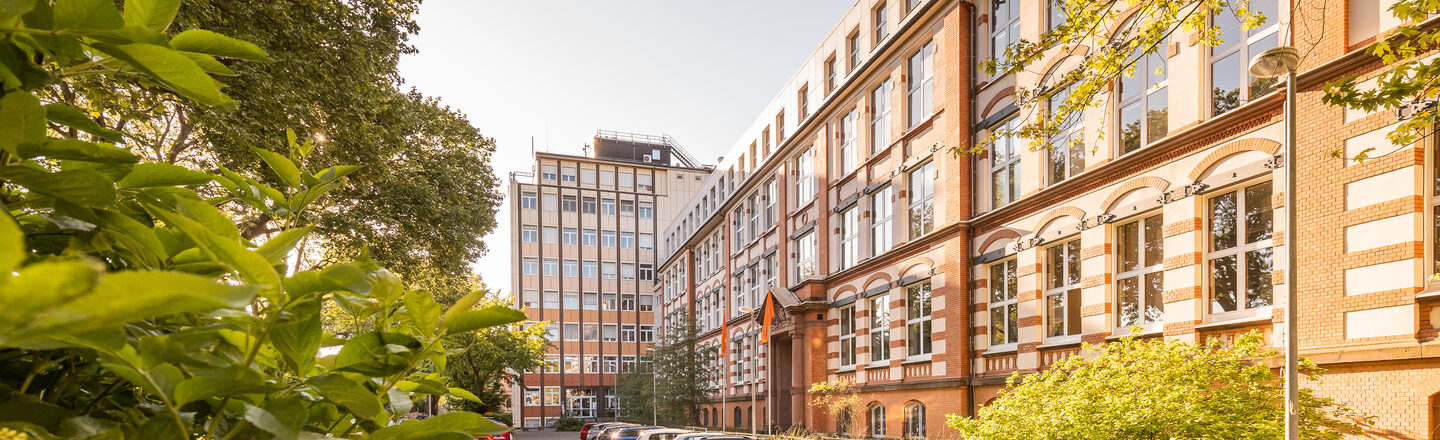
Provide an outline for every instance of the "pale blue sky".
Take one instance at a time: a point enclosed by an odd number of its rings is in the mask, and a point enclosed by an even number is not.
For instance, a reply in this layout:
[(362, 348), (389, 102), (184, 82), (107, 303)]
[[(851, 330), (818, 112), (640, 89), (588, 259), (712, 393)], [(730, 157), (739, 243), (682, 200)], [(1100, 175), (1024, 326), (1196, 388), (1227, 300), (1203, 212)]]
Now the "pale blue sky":
[[(494, 169), (504, 183), (510, 171), (529, 171), (531, 136), (538, 150), (575, 154), (601, 129), (672, 135), (700, 161), (710, 163), (732, 146), (850, 6), (851, 0), (571, 0), (426, 0), (419, 15), (420, 33), (411, 40), (420, 53), (403, 58), (399, 67), (407, 84), (467, 114), (472, 124), (498, 143)], [(476, 267), (491, 287), (509, 291), (508, 199), (500, 212), (500, 227), (486, 239), (491, 251)]]

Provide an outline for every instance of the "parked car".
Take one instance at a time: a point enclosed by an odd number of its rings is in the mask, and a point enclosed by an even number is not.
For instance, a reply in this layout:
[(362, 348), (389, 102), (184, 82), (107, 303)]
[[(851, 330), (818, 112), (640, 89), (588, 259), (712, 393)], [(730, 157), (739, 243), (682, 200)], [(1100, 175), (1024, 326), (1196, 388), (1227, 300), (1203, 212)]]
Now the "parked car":
[(622, 429), (626, 428), (639, 426), (639, 425), (628, 423), (612, 423), (606, 425), (598, 431), (592, 430), (590, 436), (587, 440), (611, 440), (614, 433)]
[(653, 429), (644, 431), (638, 436), (637, 440), (672, 440), (676, 437), (682, 434), (690, 433), (691, 431), (682, 429), (666, 428), (662, 428), (658, 429)]
[(505, 427), (506, 429), (503, 433), (474, 437), (478, 440), (512, 440), (512, 436), (513, 428), (501, 421), (487, 416), (486, 419), (498, 425)]
[(730, 434), (719, 432), (690, 432), (692, 433), (680, 434), (671, 440), (709, 440), (710, 438), (730, 436)]
[(583, 425), (579, 435), (579, 440), (589, 440), (588, 435), (591, 430), (598, 430), (602, 428), (607, 425), (611, 424), (611, 422), (592, 422), (590, 423), (586, 423)]
[(665, 429), (665, 428), (658, 426), (640, 426), (636, 427), (628, 427), (614, 432), (609, 440), (637, 440), (640, 434), (648, 430)]

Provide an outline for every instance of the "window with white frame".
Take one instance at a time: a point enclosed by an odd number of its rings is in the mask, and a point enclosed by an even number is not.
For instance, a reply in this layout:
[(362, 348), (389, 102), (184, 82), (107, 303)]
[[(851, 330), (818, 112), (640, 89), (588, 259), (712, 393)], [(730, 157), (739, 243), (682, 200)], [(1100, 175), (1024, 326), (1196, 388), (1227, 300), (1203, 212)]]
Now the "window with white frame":
[(598, 263), (595, 261), (582, 261), (582, 277), (588, 279), (593, 279), (598, 278)]
[(654, 214), (654, 210), (653, 203), (649, 202), (639, 202), (637, 210), (638, 216), (640, 218), (644, 218), (646, 219), (653, 218)]
[(580, 356), (576, 355), (566, 354), (568, 355), (563, 355), (564, 365), (564, 373), (581, 373)]
[(869, 415), (869, 437), (874, 438), (884, 438), (886, 434), (886, 429), (885, 406), (877, 404), (870, 407), (868, 411)]
[(582, 295), (582, 308), (585, 310), (598, 310), (599, 306), (599, 294), (595, 292), (584, 292)]
[(1007, 205), (1020, 197), (1021, 193), (1021, 184), (1020, 153), (1024, 146), (1023, 141), (1013, 133), (1021, 127), (1021, 118), (1016, 117), (1001, 124), (996, 129), (1005, 135), (996, 136), (992, 145), (990, 162), (992, 187), (991, 192), (991, 210)]
[(602, 293), (601, 300), (601, 311), (615, 311), (618, 307), (618, 295), (612, 292), (610, 293)]
[(557, 259), (547, 258), (543, 260), (542, 271), (543, 276), (559, 276), (559, 264)]
[(525, 243), (535, 243), (539, 241), (539, 234), (537, 226), (526, 225), (521, 227), (521, 241)]
[(560, 307), (560, 293), (557, 291), (545, 291), (543, 294), (543, 307), (547, 309), (555, 309)]
[(523, 292), (523, 305), (526, 307), (540, 307), (540, 295), (538, 291), (534, 290), (527, 290)]
[(621, 232), (619, 235), (619, 247), (622, 249), (634, 249), (636, 244), (635, 232)]
[(544, 405), (549, 406), (559, 406), (561, 399), (560, 387), (556, 386), (548, 386), (544, 388)]
[(562, 211), (567, 212), (578, 212), (578, 200), (576, 196), (572, 195), (563, 195), (561, 201), (561, 207)]
[(840, 118), (838, 134), (840, 143), (839, 154), (839, 171), (838, 175), (843, 176), (850, 174), (858, 165), (858, 146), (856, 141), (858, 137), (858, 129), (857, 125), (859, 110), (852, 110)]
[(733, 252), (738, 252), (743, 249), (746, 242), (743, 238), (746, 234), (746, 228), (747, 222), (745, 221), (743, 208), (736, 208), (732, 213), (730, 219), (733, 224), (734, 232), (731, 239)]
[(582, 229), (581, 244), (583, 246), (589, 246), (593, 247), (598, 245), (597, 236), (597, 231), (593, 229)]
[(577, 260), (572, 260), (568, 259), (563, 261), (563, 276), (569, 278), (574, 278), (579, 276), (579, 264)]
[(935, 180), (934, 161), (930, 161), (918, 167), (916, 171), (911, 172), (909, 176), (910, 192), (909, 225), (910, 239), (917, 238), (933, 231), (935, 226), (934, 209), (934, 184)]
[(636, 276), (636, 268), (634, 263), (620, 263), (620, 280), (635, 280)]
[(1046, 337), (1056, 337), (1080, 334), (1081, 278), (1081, 248), (1079, 239), (1073, 239), (1044, 249), (1046, 260), (1045, 265), (1046, 285), (1045, 295)]
[[(560, 357), (556, 354), (546, 354), (544, 360), (543, 372), (548, 373), (560, 373)], [(554, 335), (548, 339), (553, 342), (558, 340), (558, 333), (555, 331), (551, 331), (547, 334)], [(547, 328), (556, 326), (552, 324)]]
[(635, 311), (637, 302), (635, 294), (627, 293), (621, 295), (621, 311)]
[(596, 182), (596, 170), (593, 168), (581, 168), (579, 178), (581, 184), (586, 185), (594, 185)]
[(562, 326), (562, 337), (564, 341), (579, 341), (580, 335), (580, 323), (564, 323)]
[(873, 38), (872, 47), (877, 46), (885, 38), (889, 35), (888, 20), (888, 3), (883, 1), (873, 10), (872, 17), (873, 30), (872, 34)]
[(795, 190), (795, 202), (794, 207), (798, 209), (809, 203), (815, 198), (816, 190), (814, 172), (814, 153), (813, 149), (807, 149), (799, 154), (794, 161), (794, 165), (796, 169)]
[(606, 198), (602, 198), (600, 202), (600, 210), (602, 215), (612, 216), (616, 215), (616, 207), (614, 199)]
[[(653, 191), (653, 178), (651, 174), (640, 173), (636, 175), (637, 190), (646, 191)], [(659, 156), (651, 154), (653, 159), (659, 161)]]
[(653, 264), (639, 264), (638, 277), (639, 281), (654, 281), (654, 271)]
[(932, 353), (932, 309), (931, 282), (928, 280), (906, 286), (907, 332), (907, 338), (908, 356), (926, 355)]
[(989, 329), (990, 333), (990, 346), (997, 346), (1013, 344), (1018, 343), (1018, 306), (1017, 271), (1015, 258), (991, 265), (989, 269), (990, 274), (988, 284), (990, 291), (990, 296), (988, 305), (990, 317)]
[(1208, 263), (1211, 304), (1210, 313), (1223, 313), (1272, 305), (1272, 251), (1273, 217), (1271, 207), (1271, 181), (1247, 184), (1235, 189), (1219, 192), (1208, 199)]
[(795, 271), (796, 277), (794, 281), (797, 283), (817, 274), (816, 260), (816, 236), (813, 230), (806, 233), (794, 241), (796, 254), (795, 261)]
[(992, 10), (991, 18), (990, 53), (992, 60), (998, 60), (1002, 58), (1009, 45), (1021, 40), (1020, 28), (1021, 18), (1020, 0), (991, 0)]
[(645, 343), (649, 343), (654, 341), (654, 327), (651, 325), (639, 325), (639, 342)]
[(638, 248), (641, 250), (654, 250), (654, 235), (649, 233), (640, 233), (638, 236)]
[(778, 268), (774, 255), (764, 257), (764, 263), (766, 278), (766, 284), (767, 288), (777, 286)]
[(599, 323), (583, 323), (582, 328), (582, 342), (598, 342), (600, 337)]
[(878, 256), (891, 249), (894, 244), (892, 225), (893, 213), (891, 203), (893, 195), (893, 187), (888, 185), (871, 193), (870, 198), (870, 206), (872, 218), (870, 240), (872, 256)]
[(568, 291), (563, 293), (563, 308), (570, 310), (578, 310), (580, 306), (579, 292)]
[(615, 171), (611, 170), (601, 170), (599, 176), (599, 184), (603, 186), (615, 186)]
[(638, 295), (638, 310), (642, 312), (654, 312), (654, 303), (655, 303), (653, 295)]
[(1119, 137), (1119, 153), (1124, 156), (1168, 135), (1168, 71), (1166, 49), (1168, 39), (1164, 39), (1154, 48), (1155, 52), (1146, 55), (1143, 47), (1138, 48), (1132, 57), (1135, 69), (1131, 74), (1121, 74), (1118, 81), (1120, 96), (1118, 125)]
[(581, 213), (586, 214), (594, 214), (598, 212), (597, 205), (597, 199), (594, 197), (581, 197)]
[[(619, 365), (618, 356), (614, 355), (605, 355), (603, 358), (603, 373), (608, 374), (613, 374), (618, 373)], [(609, 402), (611, 408), (615, 407), (614, 402)], [(614, 327), (613, 325), (609, 325), (612, 331)], [(615, 339), (608, 339), (608, 341), (612, 341)], [(612, 332), (611, 336), (613, 336), (613, 332)]]
[(908, 72), (910, 83), (907, 100), (909, 104), (908, 111), (908, 127), (914, 127), (927, 120), (933, 113), (933, 91), (934, 43), (930, 42), (921, 47), (910, 59), (908, 65)]
[(636, 326), (633, 324), (621, 324), (621, 342), (636, 342)]
[(629, 171), (622, 171), (617, 173), (618, 181), (618, 186), (622, 188), (632, 188), (634, 184), (634, 174)]
[(541, 166), (541, 178), (544, 180), (557, 180), (557, 169), (556, 165), (552, 164), (547, 164)]
[(869, 354), (871, 363), (887, 360), (891, 358), (890, 345), (891, 340), (890, 327), (891, 322), (890, 301), (890, 294), (886, 293), (869, 298), (868, 305), (870, 314), (869, 319)]
[(870, 96), (871, 113), (869, 138), (870, 140), (869, 155), (873, 157), (878, 152), (885, 150), (889, 146), (891, 139), (890, 129), (891, 120), (890, 101), (892, 84), (888, 79), (871, 91)]
[(860, 214), (861, 209), (853, 206), (840, 213), (841, 238), (841, 254), (840, 269), (846, 269), (855, 266), (860, 260), (861, 231)]
[(601, 275), (602, 279), (617, 279), (618, 272), (616, 263), (610, 262), (603, 262), (601, 265)]
[(537, 194), (533, 192), (523, 192), (521, 195), (521, 204), (522, 209), (532, 210), (537, 209)]
[(766, 191), (765, 200), (766, 207), (765, 220), (765, 224), (769, 225), (773, 225), (777, 224), (778, 185), (776, 180), (772, 179), (765, 184)]
[(610, 248), (616, 247), (616, 231), (601, 231), (601, 247)]
[(852, 306), (847, 306), (839, 309), (839, 333), (840, 355), (840, 364), (842, 367), (853, 366), (855, 363), (856, 352), (855, 329), (854, 323), (855, 317), (855, 308)]
[(574, 167), (561, 167), (561, 177), (560, 181), (563, 183), (568, 183), (572, 184), (576, 183), (577, 179), (577, 169)]
[(558, 228), (550, 226), (541, 227), (542, 233), (542, 242), (545, 244), (559, 244), (559, 235)]
[(1155, 214), (1123, 223), (1116, 227), (1118, 253), (1117, 258), (1118, 323), (1120, 327), (1145, 326), (1164, 320), (1163, 287), (1164, 270), (1163, 255), (1162, 215)]
[[(1084, 123), (1084, 110), (1070, 112), (1059, 124), (1058, 130), (1048, 143), (1047, 175), (1049, 184), (1056, 184), (1084, 171), (1085, 166)], [(1074, 82), (1055, 92), (1049, 100), (1049, 110), (1051, 115), (1058, 115), (1063, 104), (1073, 92)]]
[(745, 280), (749, 290), (748, 296), (750, 304), (758, 304), (759, 299), (760, 283), (758, 276), (758, 265), (752, 265), (746, 267)]
[(748, 228), (749, 234), (747, 238), (749, 242), (754, 242), (758, 237), (760, 230), (759, 194), (750, 196), (747, 203), (747, 209), (749, 216), (749, 223)]
[(562, 233), (562, 244), (567, 245), (578, 245), (578, 233), (577, 229), (573, 228), (563, 228)]
[(903, 437), (909, 439), (922, 439), (926, 438), (926, 422), (927, 418), (925, 405), (919, 402), (911, 402), (905, 406), (904, 413), (904, 428)]
[(635, 216), (635, 201), (631, 200), (620, 200), (619, 203), (619, 211), (621, 216)]
[(808, 91), (808, 83), (801, 86), (797, 93), (797, 122), (802, 122), (809, 116), (808, 109), (809, 100)]
[(539, 275), (539, 259), (531, 257), (527, 257), (522, 260), (522, 275)]
[(540, 406), (542, 402), (541, 399), (541, 389), (538, 387), (527, 387), (524, 392), (524, 406)]
[(1052, 31), (1068, 21), (1068, 16), (1064, 8), (1065, 0), (1047, 0), (1047, 32)]
[(556, 194), (542, 194), (541, 201), (542, 199), (542, 207), (544, 211), (558, 211), (558, 198)]
[(1236, 16), (1233, 8), (1222, 8), (1222, 12), (1211, 17), (1213, 25), (1220, 28), (1218, 39), (1223, 41), (1210, 49), (1210, 60), (1212, 116), (1218, 116), (1271, 91), (1278, 82), (1277, 78), (1257, 78), (1249, 74), (1248, 66), (1251, 59), (1266, 50), (1277, 47), (1279, 43), (1280, 16), (1278, 0), (1249, 0), (1248, 10), (1266, 17), (1263, 23), (1253, 29), (1245, 29), (1245, 22)]

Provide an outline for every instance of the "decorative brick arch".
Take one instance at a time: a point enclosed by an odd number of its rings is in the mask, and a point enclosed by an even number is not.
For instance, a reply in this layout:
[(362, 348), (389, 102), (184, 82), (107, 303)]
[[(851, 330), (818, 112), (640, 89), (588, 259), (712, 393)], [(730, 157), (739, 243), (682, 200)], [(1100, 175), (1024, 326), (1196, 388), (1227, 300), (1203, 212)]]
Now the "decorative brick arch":
[(858, 289), (852, 285), (847, 284), (837, 289), (835, 293), (832, 297), (832, 301), (837, 300), (846, 296), (847, 294), (852, 295), (857, 295)]
[(1013, 86), (1008, 86), (1000, 90), (995, 97), (990, 100), (981, 113), (981, 119), (989, 117), (992, 110), (1001, 100), (1008, 97), (1012, 97), (1015, 93), (1015, 87)]
[(1126, 182), (1114, 190), (1101, 205), (1100, 212), (1109, 212), (1120, 199), (1131, 192), (1143, 188), (1152, 188), (1163, 193), (1171, 183), (1166, 180), (1156, 176), (1144, 176)]
[(1048, 213), (1037, 223), (1038, 227), (1034, 230), (1037, 235), (1046, 228), (1051, 223), (1055, 220), (1066, 216), (1075, 218), (1077, 221), (1082, 220), (1086, 217), (1086, 213), (1082, 210), (1073, 206), (1063, 206), (1052, 210)]
[(876, 272), (866, 279), (863, 285), (867, 289), (871, 285), (877, 281), (883, 281), (887, 283), (892, 282), (892, 277), (885, 273), (881, 272)]
[(1061, 63), (1067, 59), (1073, 57), (1084, 57), (1090, 51), (1090, 47), (1086, 45), (1080, 45), (1071, 53), (1063, 51), (1052, 56), (1046, 63), (1043, 69), (1038, 70), (1042, 75), (1040, 83), (1045, 86), (1044, 78), (1050, 75), (1055, 68)]
[(925, 271), (928, 275), (929, 270), (933, 270), (936, 267), (932, 259), (924, 257), (917, 257), (911, 260), (904, 270), (900, 272), (902, 278), (905, 276), (917, 267), (924, 267), (929, 269)]
[(1282, 146), (1279, 142), (1273, 140), (1260, 138), (1247, 138), (1230, 142), (1218, 148), (1205, 157), (1190, 173), (1188, 177), (1192, 182), (1197, 180), (1221, 160), (1233, 155), (1249, 151), (1256, 151), (1265, 153), (1273, 156), (1279, 154)]
[[(1133, 17), (1143, 8), (1133, 7), (1135, 8), (1128, 8), (1117, 15), (1115, 19), (1110, 25), (1107, 30), (1107, 34), (1113, 38), (1118, 31)], [(1164, 50), (1163, 47), (1157, 49)]]
[(982, 253), (996, 242), (1004, 239), (1017, 240), (1022, 236), (1019, 233), (1012, 229), (1001, 229), (993, 234), (984, 241), (977, 251), (978, 253)]

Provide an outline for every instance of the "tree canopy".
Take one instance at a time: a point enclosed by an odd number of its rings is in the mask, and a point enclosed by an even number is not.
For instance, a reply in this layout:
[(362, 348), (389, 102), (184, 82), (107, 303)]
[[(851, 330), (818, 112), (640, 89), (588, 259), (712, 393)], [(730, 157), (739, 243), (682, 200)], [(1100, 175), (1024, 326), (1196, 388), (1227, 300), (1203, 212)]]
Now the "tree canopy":
[(658, 412), (655, 416), (661, 425), (682, 426), (693, 424), (698, 420), (701, 406), (709, 402), (711, 379), (719, 373), (707, 367), (706, 361), (715, 355), (713, 348), (697, 346), (692, 319), (668, 327), (652, 354), (640, 356), (640, 362), (630, 369), (623, 371), (617, 382), (616, 393), (622, 409), (621, 414), (623, 419), (639, 423), (650, 423), (653, 410), (658, 407)]
[[(964, 438), (980, 440), (1081, 439), (1245, 439), (1266, 440), (1284, 437), (1284, 382), (1266, 362), (1280, 355), (1263, 345), (1261, 336), (1253, 331), (1224, 346), (1217, 341), (1199, 345), (1173, 341), (1147, 341), (1131, 336), (1116, 342), (1084, 346), (1085, 355), (1068, 357), (1037, 373), (1012, 375), (998, 397), (981, 408), (975, 418), (947, 415), (947, 425), (958, 430)], [(1308, 439), (1341, 439), (1367, 419), (1342, 404), (1301, 387), (1301, 437)], [(1308, 382), (1318, 381), (1321, 371), (1312, 363), (1304, 362), (1301, 376)]]

